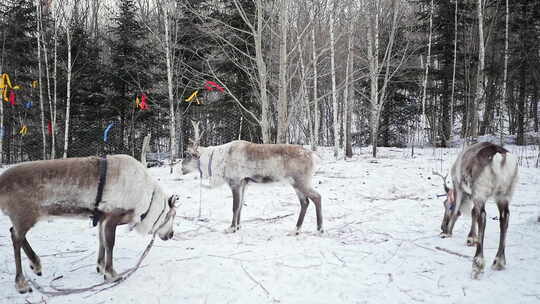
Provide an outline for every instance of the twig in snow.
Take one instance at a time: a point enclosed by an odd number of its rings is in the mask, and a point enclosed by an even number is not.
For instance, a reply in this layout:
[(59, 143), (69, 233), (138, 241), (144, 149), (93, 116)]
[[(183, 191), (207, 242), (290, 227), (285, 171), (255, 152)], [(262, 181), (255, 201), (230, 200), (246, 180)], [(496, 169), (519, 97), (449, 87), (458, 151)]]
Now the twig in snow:
[(45, 257), (56, 256), (66, 255), (70, 254), (86, 252), (88, 250), (73, 250), (75, 251), (70, 251), (60, 252), (52, 254), (41, 255), (41, 257)]
[(268, 290), (258, 281), (247, 271), (243, 265), (241, 265), (241, 267), (246, 274), (250, 279), (252, 281), (262, 288), (265, 293), (269, 296), (270, 294)]
[(464, 258), (470, 259), (471, 257), (467, 255), (462, 254), (457, 252), (455, 252), (451, 250), (437, 246), (436, 245), (435, 249), (451, 254)]
[(272, 222), (288, 217), (293, 215), (295, 213), (289, 213), (291, 214), (282, 215), (270, 218), (255, 218), (247, 220), (244, 220), (244, 222), (252, 222), (259, 221)]
[(341, 258), (334, 252), (331, 253), (337, 258), (335, 259), (337, 259), (341, 262), (343, 266), (346, 266), (346, 262)]

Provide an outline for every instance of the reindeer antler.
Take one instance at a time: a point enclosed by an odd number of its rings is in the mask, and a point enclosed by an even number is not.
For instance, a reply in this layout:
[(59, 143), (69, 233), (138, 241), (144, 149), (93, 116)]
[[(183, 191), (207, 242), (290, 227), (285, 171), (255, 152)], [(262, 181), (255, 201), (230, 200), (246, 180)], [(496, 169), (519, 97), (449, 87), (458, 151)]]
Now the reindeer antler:
[(446, 181), (448, 174), (444, 175), (444, 176), (440, 173), (434, 170), (433, 169), (432, 174), (440, 177), (444, 180), (443, 181), (444, 189), (446, 193), (448, 193), (450, 189), (448, 187), (446, 183)]

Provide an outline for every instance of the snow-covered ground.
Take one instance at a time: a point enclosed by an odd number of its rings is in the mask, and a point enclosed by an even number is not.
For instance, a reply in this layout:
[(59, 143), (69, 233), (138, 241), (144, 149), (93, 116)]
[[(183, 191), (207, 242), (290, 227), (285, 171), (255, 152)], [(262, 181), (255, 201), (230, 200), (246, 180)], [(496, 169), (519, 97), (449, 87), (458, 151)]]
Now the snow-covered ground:
[[(485, 243), (486, 271), (480, 280), (470, 279), (471, 259), (476, 249), (464, 246), (471, 219), (460, 217), (451, 239), (439, 239), (443, 200), (435, 196), (443, 192), (440, 178), (432, 176), (432, 170), (446, 172), (460, 149), (417, 149), (415, 157), (411, 158), (409, 149), (381, 148), (377, 159), (371, 158), (367, 149), (360, 150), (351, 160), (334, 160), (329, 150), (319, 151), (324, 161), (315, 177), (315, 187), (322, 194), (325, 234), (319, 235), (316, 231), (314, 207), (310, 204), (301, 236), (291, 236), (299, 210), (299, 204), (292, 188), (285, 185), (248, 185), (242, 216), (242, 230), (234, 234), (223, 233), (231, 221), (232, 195), (226, 186), (200, 192), (197, 175), (180, 176), (168, 175), (168, 168), (151, 168), (151, 172), (168, 191), (180, 194), (182, 203), (177, 214), (175, 239), (165, 242), (158, 240), (138, 271), (126, 281), (108, 290), (56, 297), (45, 296), (36, 290), (29, 295), (20, 295), (15, 291), (13, 253), (8, 230), (10, 223), (6, 216), (0, 214), (0, 303), (387, 303), (540, 303), (540, 223), (535, 221), (540, 212), (540, 169), (534, 168), (538, 158), (537, 147), (510, 147), (522, 160), (519, 183), (512, 204), (506, 251), (507, 269), (497, 272), (489, 269), (499, 242), (498, 212), (494, 203), (489, 203)], [(95, 272), (97, 242), (96, 229), (90, 227), (89, 221), (57, 219), (39, 224), (27, 234), (29, 241), (42, 259), (44, 277), (37, 277), (29, 270), (27, 258), (22, 259), (25, 275), (50, 291), (50, 285), (67, 288), (85, 287), (102, 281), (103, 277)], [(115, 250), (115, 267), (118, 272), (135, 265), (150, 238), (119, 228)], [(202, 220), (197, 219), (200, 201), (202, 201)]]

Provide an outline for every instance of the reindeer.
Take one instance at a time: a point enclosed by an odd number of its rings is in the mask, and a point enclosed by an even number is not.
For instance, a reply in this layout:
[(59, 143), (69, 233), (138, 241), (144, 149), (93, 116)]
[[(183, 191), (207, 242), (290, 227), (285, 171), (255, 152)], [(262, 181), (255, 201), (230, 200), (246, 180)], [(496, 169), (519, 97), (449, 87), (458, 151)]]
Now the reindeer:
[(104, 160), (96, 157), (49, 160), (23, 163), (10, 168), (0, 175), (0, 208), (10, 219), (12, 223), (10, 230), (14, 251), (16, 269), (15, 282), (16, 288), (21, 294), (32, 291), (22, 272), (21, 265), (21, 247), (30, 261), (30, 267), (39, 277), (42, 273), (41, 261), (26, 239), (26, 233), (40, 220), (53, 216), (88, 218), (91, 215), (99, 226), (99, 247), (97, 263), (97, 272), (103, 274), (106, 281), (119, 279), (113, 267), (113, 250), (117, 225), (128, 224), (140, 233), (157, 233), (162, 240), (167, 240), (173, 237), (173, 222), (176, 212), (175, 204), (177, 196), (168, 197), (162, 189), (151, 177), (144, 166), (132, 157), (125, 155), (113, 155)]
[[(444, 186), (447, 197), (444, 202), (445, 211), (441, 227), (442, 231), (441, 237), (451, 237), (454, 225), (460, 214), (471, 214), (472, 220), (471, 228), (467, 240), (469, 246), (476, 244), (476, 251), (473, 261), (473, 278), (478, 278), (484, 268), (483, 245), (486, 221), (485, 204), (488, 199), (493, 197), (497, 204), (500, 216), (500, 238), (498, 250), (492, 266), (493, 270), (503, 270), (506, 264), (505, 255), (505, 245), (506, 235), (509, 219), (509, 206), (518, 178), (518, 166), (516, 157), (500, 146), (487, 142), (482, 142), (470, 146), (461, 152), (453, 165), (451, 170), (453, 189), (447, 188), (444, 176)], [(476, 225), (478, 229), (478, 236), (476, 236)]]
[(225, 183), (229, 185), (233, 196), (233, 216), (231, 225), (227, 232), (235, 232), (240, 229), (240, 219), (246, 185), (250, 183), (267, 183), (285, 181), (293, 187), (300, 202), (300, 213), (296, 225), (295, 233), (299, 235), (310, 199), (315, 204), (317, 223), (317, 230), (323, 234), (323, 221), (321, 205), (321, 196), (312, 186), (312, 180), (318, 158), (315, 153), (297, 145), (279, 144), (256, 144), (240, 140), (236, 140), (220, 146), (203, 147), (199, 146), (200, 139), (198, 129), (198, 123), (193, 123), (195, 131), (195, 139), (189, 147), (181, 164), (182, 175), (194, 172), (199, 172), (201, 179), (210, 179), (210, 187), (216, 187)]

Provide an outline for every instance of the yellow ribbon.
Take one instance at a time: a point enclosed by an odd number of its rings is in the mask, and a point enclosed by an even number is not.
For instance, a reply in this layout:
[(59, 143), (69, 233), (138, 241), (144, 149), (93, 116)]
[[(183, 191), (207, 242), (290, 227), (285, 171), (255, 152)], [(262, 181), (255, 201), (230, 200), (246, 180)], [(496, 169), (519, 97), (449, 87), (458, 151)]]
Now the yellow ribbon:
[(138, 96), (137, 95), (135, 102), (136, 106), (139, 107), (140, 105), (140, 100)]
[(18, 85), (12, 86), (10, 78), (8, 74), (7, 73), (3, 73), (0, 79), (0, 88), (1, 94), (3, 98), (6, 102), (9, 101), (8, 94), (8, 89), (17, 90), (21, 88)]
[(20, 130), (19, 133), (19, 134), (24, 135), (26, 135), (28, 131), (28, 129), (26, 125), (23, 125)]
[(201, 103), (198, 98), (197, 95), (198, 97), (198, 90), (195, 91), (184, 101), (189, 102), (193, 102), (191, 101), (195, 100), (197, 104), (201, 104)]
[(33, 81), (32, 81), (31, 85), (34, 89), (38, 87), (38, 82), (39, 81), (35, 80)]

